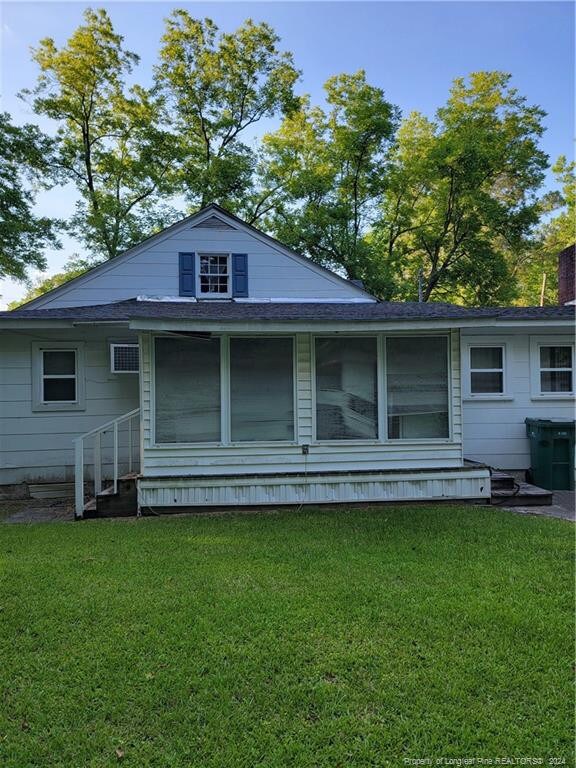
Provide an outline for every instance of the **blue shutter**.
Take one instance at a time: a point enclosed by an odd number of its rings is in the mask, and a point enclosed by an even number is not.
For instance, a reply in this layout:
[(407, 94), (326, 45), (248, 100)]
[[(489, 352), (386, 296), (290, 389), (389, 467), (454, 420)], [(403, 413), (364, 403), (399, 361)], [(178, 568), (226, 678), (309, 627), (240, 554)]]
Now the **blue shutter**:
[(248, 297), (248, 275), (247, 254), (232, 254), (232, 293), (233, 297)]
[(195, 253), (179, 253), (179, 295), (184, 296), (196, 296), (196, 282), (195, 259)]

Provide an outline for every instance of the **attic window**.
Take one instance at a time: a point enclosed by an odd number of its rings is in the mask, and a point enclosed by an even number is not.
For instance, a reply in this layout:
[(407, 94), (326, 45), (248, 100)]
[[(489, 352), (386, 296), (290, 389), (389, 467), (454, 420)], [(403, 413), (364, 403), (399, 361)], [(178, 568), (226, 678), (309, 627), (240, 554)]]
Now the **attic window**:
[(199, 295), (209, 295), (225, 297), (230, 296), (230, 254), (211, 253), (209, 254), (199, 254)]
[(139, 369), (139, 349), (138, 344), (130, 343), (113, 343), (110, 345), (111, 373), (138, 373)]

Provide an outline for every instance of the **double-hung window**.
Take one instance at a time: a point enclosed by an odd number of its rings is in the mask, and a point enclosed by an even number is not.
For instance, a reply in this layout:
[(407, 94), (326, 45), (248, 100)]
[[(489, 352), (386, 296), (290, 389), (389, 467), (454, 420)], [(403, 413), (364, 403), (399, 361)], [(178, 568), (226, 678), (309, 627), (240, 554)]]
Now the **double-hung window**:
[(84, 408), (84, 381), (83, 358), (83, 344), (79, 342), (69, 344), (48, 343), (44, 344), (34, 343), (32, 348), (33, 392), (33, 410), (76, 410)]
[(574, 372), (574, 343), (568, 337), (556, 336), (530, 337), (530, 364), (531, 398), (536, 399), (559, 399), (572, 397), (575, 391)]
[(76, 349), (51, 349), (42, 351), (42, 402), (47, 403), (57, 402), (64, 403), (77, 403), (77, 378)]
[(569, 345), (539, 345), (539, 376), (540, 394), (550, 394), (571, 393), (573, 389), (573, 348)]
[(496, 346), (469, 346), (469, 370), (470, 374), (469, 389), (471, 396), (494, 396), (503, 395), (505, 390), (504, 360), (505, 354), (503, 345)]
[(230, 255), (222, 253), (202, 253), (198, 254), (199, 261), (198, 290), (198, 296), (209, 296), (225, 298), (231, 296), (230, 259)]

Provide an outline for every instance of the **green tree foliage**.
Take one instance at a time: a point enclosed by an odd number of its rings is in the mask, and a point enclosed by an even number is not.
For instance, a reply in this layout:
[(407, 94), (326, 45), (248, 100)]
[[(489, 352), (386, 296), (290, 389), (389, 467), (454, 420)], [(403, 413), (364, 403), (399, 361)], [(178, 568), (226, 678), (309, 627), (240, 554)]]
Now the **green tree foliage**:
[(62, 271), (53, 275), (39, 279), (30, 284), (28, 289), (24, 297), (9, 304), (8, 309), (15, 309), (76, 277), (85, 273), (86, 271), (99, 263), (98, 261), (89, 261), (76, 256), (69, 258)]
[(411, 114), (402, 124), (392, 153), (389, 180), (382, 204), (382, 216), (377, 226), (374, 242), (385, 262), (389, 283), (386, 296), (414, 300), (418, 293), (418, 274), (422, 275), (423, 299), (448, 300), (466, 304), (495, 304), (509, 301), (515, 296), (514, 265), (529, 246), (540, 213), (536, 193), (543, 179), (548, 157), (538, 148), (544, 114), (538, 107), (529, 105), (510, 84), (510, 76), (499, 72), (479, 72), (454, 82), (447, 104), (437, 111), (436, 119), (432, 121), (417, 113)]
[(28, 268), (41, 269), (45, 267), (44, 248), (59, 246), (56, 234), (58, 223), (48, 218), (35, 216), (32, 210), (35, 198), (32, 182), (39, 183), (46, 168), (46, 161), (51, 151), (51, 141), (40, 132), (36, 126), (28, 125), (20, 127), (13, 125), (7, 113), (0, 113), (0, 277), (8, 277), (18, 280), (25, 280)]
[(351, 279), (364, 279), (371, 289), (378, 289), (380, 265), (374, 258), (366, 235), (378, 212), (377, 204), (385, 189), (387, 174), (387, 155), (397, 125), (398, 110), (385, 99), (383, 91), (367, 83), (364, 71), (331, 77), (325, 84), (327, 109), (311, 106), (309, 100), (304, 100), (298, 111), (286, 117), (278, 131), (265, 136), (262, 169), (264, 187), (267, 191), (261, 199), (269, 201), (267, 222), (281, 241), (307, 254), (320, 264), (341, 270)]
[(196, 20), (186, 10), (174, 10), (167, 21), (160, 51), (160, 62), (156, 70), (156, 81), (165, 101), (166, 115), (178, 138), (180, 165), (179, 185), (193, 210), (214, 201), (235, 212), (247, 215), (247, 204), (251, 197), (257, 152), (249, 144), (251, 130), (262, 119), (291, 113), (299, 104), (292, 88), (300, 75), (294, 66), (291, 54), (280, 52), (278, 46), (279, 39), (271, 27), (264, 23), (258, 24), (248, 20), (233, 33), (219, 34), (217, 26), (210, 19)]
[(559, 188), (543, 196), (540, 204), (541, 222), (534, 243), (518, 261), (515, 272), (519, 287), (519, 303), (524, 304), (539, 304), (541, 300), (546, 304), (556, 304), (558, 297), (558, 253), (576, 241), (576, 163), (568, 161), (565, 156), (560, 156), (552, 168)]
[(81, 197), (68, 228), (95, 253), (111, 258), (166, 222), (170, 217), (159, 202), (162, 195), (171, 192), (169, 178), (175, 155), (169, 133), (158, 128), (159, 101), (149, 90), (137, 85), (127, 90), (124, 81), (138, 61), (137, 55), (123, 48), (123, 38), (115, 32), (106, 11), (87, 9), (84, 14), (84, 24), (78, 27), (64, 46), (59, 49), (50, 37), (41, 41), (32, 56), (41, 69), (37, 84), (32, 92), (25, 91), (23, 95), (33, 97), (32, 104), (36, 114), (48, 117), (57, 122), (55, 158), (51, 168), (55, 183), (75, 185)]

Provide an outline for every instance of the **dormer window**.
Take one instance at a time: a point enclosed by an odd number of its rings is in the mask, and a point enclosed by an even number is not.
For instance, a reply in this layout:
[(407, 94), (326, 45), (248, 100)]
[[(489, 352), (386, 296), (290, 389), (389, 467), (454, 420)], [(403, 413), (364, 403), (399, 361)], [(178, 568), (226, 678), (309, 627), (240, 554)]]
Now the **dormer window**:
[(218, 253), (199, 253), (198, 296), (215, 296), (226, 297), (230, 296), (230, 255)]

